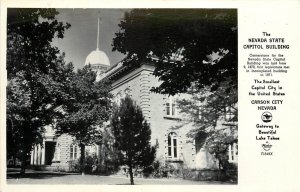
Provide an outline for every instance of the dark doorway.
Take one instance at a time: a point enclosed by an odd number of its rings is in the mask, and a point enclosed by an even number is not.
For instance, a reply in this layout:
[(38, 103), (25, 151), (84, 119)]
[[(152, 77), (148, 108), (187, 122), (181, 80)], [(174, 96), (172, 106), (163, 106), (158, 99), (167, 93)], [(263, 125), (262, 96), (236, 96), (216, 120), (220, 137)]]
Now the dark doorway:
[(195, 143), (196, 147), (195, 145), (196, 149), (196, 153), (198, 153), (203, 146), (205, 142), (207, 137), (207, 133), (203, 132), (205, 131), (200, 131), (197, 135), (195, 139)]
[(51, 165), (52, 163), (52, 158), (53, 160), (55, 150), (56, 142), (48, 141), (46, 141), (45, 144), (45, 165)]

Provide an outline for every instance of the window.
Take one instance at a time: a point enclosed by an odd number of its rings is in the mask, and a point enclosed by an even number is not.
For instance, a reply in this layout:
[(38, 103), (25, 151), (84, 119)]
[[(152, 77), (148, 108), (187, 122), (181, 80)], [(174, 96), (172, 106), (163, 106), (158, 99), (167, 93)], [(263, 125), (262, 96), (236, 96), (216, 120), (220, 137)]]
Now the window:
[(130, 88), (126, 88), (124, 91), (124, 98), (127, 96), (129, 96), (130, 98), (131, 94), (131, 89)]
[(176, 98), (172, 96), (171, 96), (167, 99), (166, 106), (166, 115), (169, 116), (175, 116), (177, 115), (176, 104)]
[(237, 143), (233, 143), (228, 145), (228, 150), (229, 162), (233, 163), (237, 163), (238, 153), (238, 145)]
[(176, 133), (173, 132), (169, 134), (168, 137), (168, 157), (171, 158), (178, 158), (178, 142)]
[(71, 144), (70, 149), (70, 158), (71, 160), (75, 160), (79, 157), (78, 152), (78, 145), (76, 144)]
[(234, 108), (230, 106), (226, 106), (225, 109), (225, 120), (227, 121), (231, 121), (234, 117)]
[(121, 101), (121, 93), (117, 93), (115, 99), (116, 104), (119, 105), (120, 105)]
[(60, 144), (58, 143), (55, 148), (55, 151), (53, 161), (58, 162), (60, 161), (60, 150), (61, 152), (60, 148)]

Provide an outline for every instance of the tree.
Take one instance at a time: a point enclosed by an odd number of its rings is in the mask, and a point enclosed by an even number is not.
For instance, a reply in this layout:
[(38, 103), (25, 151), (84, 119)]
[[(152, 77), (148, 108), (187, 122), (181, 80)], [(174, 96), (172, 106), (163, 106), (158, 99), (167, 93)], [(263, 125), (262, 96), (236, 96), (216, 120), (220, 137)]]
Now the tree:
[(99, 155), (100, 153), (98, 164), (100, 168), (100, 172), (105, 174), (109, 174), (114, 172), (118, 170), (119, 169), (120, 161), (120, 151), (116, 149), (113, 145), (114, 141), (114, 137), (110, 125), (106, 125), (102, 131), (102, 137), (101, 142), (99, 147), (100, 149)]
[(101, 127), (104, 122), (108, 121), (110, 112), (110, 101), (111, 95), (109, 92), (109, 86), (108, 82), (104, 81), (96, 81), (96, 73), (92, 71), (91, 66), (86, 66), (82, 69), (79, 69), (73, 76), (68, 86), (70, 87), (69, 94), (71, 99), (63, 105), (64, 117), (57, 119), (57, 134), (61, 134), (66, 133), (74, 137), (78, 141), (81, 152), (80, 162), (81, 166), (81, 173), (84, 174), (85, 162), (85, 146), (94, 143), (100, 143), (102, 135), (101, 131)]
[(114, 144), (117, 150), (121, 151), (121, 159), (124, 164), (128, 166), (129, 170), (130, 180), (132, 186), (134, 184), (133, 175), (133, 168), (139, 166), (144, 168), (150, 165), (154, 161), (156, 148), (150, 145), (151, 134), (151, 130), (149, 125), (145, 119), (139, 106), (136, 105), (132, 99), (128, 95), (123, 99), (121, 101), (120, 107), (115, 107), (112, 116), (111, 121), (111, 125), (114, 137), (115, 142)]
[(182, 113), (188, 114), (188, 121), (193, 122), (195, 128), (189, 131), (188, 136), (194, 139), (198, 139), (197, 137), (200, 135), (205, 135), (204, 143), (205, 148), (219, 160), (220, 168), (225, 169), (229, 168), (228, 155), (228, 145), (238, 141), (237, 134), (237, 119), (238, 121), (237, 112), (237, 89), (231, 88), (231, 92), (227, 92), (229, 86), (231, 86), (228, 81), (223, 81), (216, 91), (211, 91), (210, 87), (208, 86), (201, 89), (194, 87), (188, 90), (187, 93), (191, 96), (187, 99), (178, 100), (178, 105)]
[(59, 22), (55, 19), (55, 15), (59, 13), (54, 9), (8, 9), (7, 32), (7, 73), (8, 77), (7, 92), (7, 149), (7, 155), (20, 158), (21, 162), (21, 174), (25, 173), (26, 162), (34, 144), (41, 143), (45, 125), (51, 124), (56, 114), (55, 108), (65, 101), (66, 97), (64, 83), (68, 81), (68, 77), (72, 72), (73, 68), (71, 64), (66, 65), (64, 61), (64, 54), (60, 54), (58, 48), (51, 45), (52, 38), (63, 38), (64, 32), (71, 25)]
[(113, 41), (113, 49), (127, 55), (124, 61), (124, 65), (138, 65), (143, 62), (148, 60), (155, 59), (155, 69), (153, 74), (161, 80), (161, 85), (152, 89), (154, 91), (158, 93), (169, 94), (184, 93), (193, 85), (202, 88), (205, 86), (211, 86), (212, 91), (218, 88), (221, 82), (228, 79), (234, 87), (237, 81), (237, 9), (135, 9), (125, 14), (124, 18), (119, 25), (120, 29)]
[[(127, 55), (123, 63), (129, 66), (138, 66), (142, 63), (152, 61), (155, 65), (155, 69), (153, 75), (157, 76), (162, 83), (157, 87), (152, 87), (153, 92), (172, 95), (179, 93), (187, 93), (193, 96), (188, 100), (184, 100), (180, 102), (182, 111), (190, 115), (191, 121), (195, 122), (196, 129), (190, 131), (188, 135), (193, 138), (203, 131), (207, 134), (207, 147), (222, 160), (227, 145), (230, 136), (217, 129), (217, 124), (225, 112), (224, 109), (237, 103), (237, 9), (134, 9), (127, 13), (119, 25), (120, 29), (113, 41), (113, 49)], [(201, 113), (203, 118), (199, 119), (199, 103), (203, 104)], [(233, 126), (236, 131), (238, 126)]]

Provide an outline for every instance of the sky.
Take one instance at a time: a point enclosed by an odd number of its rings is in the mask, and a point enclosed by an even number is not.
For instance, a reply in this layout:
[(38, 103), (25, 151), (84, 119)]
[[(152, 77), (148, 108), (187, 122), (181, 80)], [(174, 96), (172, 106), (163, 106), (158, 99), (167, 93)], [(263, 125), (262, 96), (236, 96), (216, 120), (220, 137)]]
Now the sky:
[(124, 16), (124, 14), (128, 9), (64, 9), (56, 9), (59, 13), (57, 16), (58, 21), (67, 22), (71, 24), (71, 27), (65, 31), (65, 35), (63, 39), (54, 39), (52, 43), (53, 45), (58, 47), (63, 53), (64, 51), (66, 55), (65, 59), (67, 63), (72, 62), (75, 68), (75, 70), (84, 66), (85, 60), (89, 53), (96, 49), (97, 45), (97, 26), (99, 11), (100, 13), (101, 21), (99, 33), (100, 35), (99, 45), (99, 49), (105, 52), (110, 60), (111, 65), (114, 65), (126, 56), (116, 51), (112, 53), (112, 40), (115, 35), (115, 33), (119, 31), (119, 27), (118, 25)]

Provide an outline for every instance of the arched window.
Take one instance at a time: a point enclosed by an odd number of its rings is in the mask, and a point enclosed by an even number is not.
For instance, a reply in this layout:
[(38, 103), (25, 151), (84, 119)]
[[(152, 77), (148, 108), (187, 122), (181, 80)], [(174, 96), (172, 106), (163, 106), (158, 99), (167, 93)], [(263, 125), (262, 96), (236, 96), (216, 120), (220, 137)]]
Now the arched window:
[(176, 98), (173, 96), (169, 96), (171, 97), (167, 98), (166, 107), (166, 115), (169, 116), (175, 116), (177, 115), (176, 104)]
[(173, 133), (169, 133), (168, 136), (168, 158), (178, 158), (178, 141), (176, 133), (172, 132)]
[(238, 144), (236, 143), (231, 143), (233, 144), (229, 144), (228, 147), (228, 161), (232, 163), (237, 163), (238, 159), (237, 161), (238, 157)]
[(79, 149), (78, 151), (78, 145), (76, 144), (71, 144), (70, 149), (70, 160), (75, 160), (79, 157), (78, 153)]
[(130, 88), (126, 88), (124, 91), (124, 98), (127, 96), (129, 96), (130, 98), (131, 94), (131, 89)]
[(60, 150), (61, 152), (60, 144), (58, 143), (55, 148), (55, 151), (53, 161), (55, 162), (59, 162), (60, 160)]
[(118, 93), (117, 93), (115, 97), (115, 101), (117, 105), (120, 105), (121, 101), (121, 97), (122, 97), (120, 92)]
[(225, 109), (225, 120), (227, 121), (231, 121), (233, 119), (234, 115), (234, 108), (230, 106), (226, 106)]

